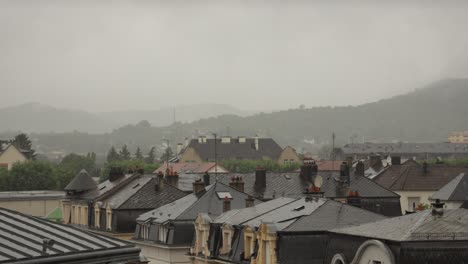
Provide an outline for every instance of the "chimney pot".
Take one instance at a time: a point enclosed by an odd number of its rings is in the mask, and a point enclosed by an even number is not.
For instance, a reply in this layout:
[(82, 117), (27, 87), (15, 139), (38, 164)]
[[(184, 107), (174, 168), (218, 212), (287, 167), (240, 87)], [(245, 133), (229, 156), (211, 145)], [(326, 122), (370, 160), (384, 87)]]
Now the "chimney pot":
[(441, 199), (436, 199), (436, 201), (435, 203), (431, 203), (432, 207), (432, 215), (437, 216), (442, 216), (444, 212), (443, 206), (444, 208), (445, 203), (441, 203), (440, 200)]

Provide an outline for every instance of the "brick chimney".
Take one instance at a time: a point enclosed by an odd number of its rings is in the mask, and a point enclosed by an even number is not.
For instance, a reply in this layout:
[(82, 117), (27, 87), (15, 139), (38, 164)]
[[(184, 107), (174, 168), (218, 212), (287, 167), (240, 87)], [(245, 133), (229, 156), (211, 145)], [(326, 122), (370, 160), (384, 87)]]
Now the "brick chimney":
[(205, 190), (205, 186), (204, 182), (200, 179), (198, 179), (193, 182), (193, 193), (196, 194), (201, 192)]
[(310, 198), (322, 198), (324, 197), (324, 193), (320, 188), (313, 185), (312, 185), (308, 188), (306, 188), (306, 191), (304, 193), (305, 197)]
[(259, 189), (262, 188), (266, 188), (266, 169), (260, 166), (258, 167), (257, 168), (255, 174), (255, 188)]
[(240, 176), (234, 176), (233, 178), (232, 176), (229, 186), (241, 192), (244, 192), (244, 186), (245, 184), (242, 177)]
[(255, 198), (254, 200), (253, 196), (249, 195), (245, 200), (245, 206), (246, 208), (251, 207), (255, 206), (254, 205)]
[(347, 200), (347, 204), (360, 208), (361, 208), (361, 198), (358, 192), (359, 191), (349, 191), (348, 193)]
[(223, 201), (223, 212), (226, 212), (231, 210), (231, 200), (226, 196)]
[(310, 180), (308, 181), (313, 181), (313, 178), (317, 175), (318, 169), (318, 167), (313, 159), (309, 158), (304, 158), (303, 160), (303, 164), (300, 169), (301, 173), (301, 176), (305, 179)]
[(167, 183), (171, 185), (171, 186), (178, 187), (179, 174), (178, 173), (171, 170), (171, 171), (167, 176), (166, 174), (166, 179)]

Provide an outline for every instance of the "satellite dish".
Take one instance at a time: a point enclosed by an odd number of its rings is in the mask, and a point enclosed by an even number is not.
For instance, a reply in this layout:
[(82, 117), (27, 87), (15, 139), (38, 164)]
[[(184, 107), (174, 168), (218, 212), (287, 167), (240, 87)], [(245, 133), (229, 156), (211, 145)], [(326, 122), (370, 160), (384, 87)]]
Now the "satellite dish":
[(323, 184), (323, 180), (321, 176), (319, 175), (317, 175), (314, 180), (314, 186), (320, 188), (321, 188), (322, 184)]

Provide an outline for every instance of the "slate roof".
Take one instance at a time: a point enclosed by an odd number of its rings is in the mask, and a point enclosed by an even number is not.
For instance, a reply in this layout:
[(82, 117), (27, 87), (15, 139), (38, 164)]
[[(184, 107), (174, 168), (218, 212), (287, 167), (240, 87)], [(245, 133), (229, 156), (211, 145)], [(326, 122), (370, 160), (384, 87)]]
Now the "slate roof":
[[(266, 188), (262, 189), (255, 188), (255, 173), (234, 173), (218, 174), (218, 181), (228, 186), (233, 177), (242, 177), (244, 181), (244, 192), (245, 192), (259, 199), (266, 200), (273, 199), (277, 197), (299, 197), (303, 196), (303, 192), (311, 184), (300, 177), (300, 173), (296, 172), (282, 173), (267, 172), (266, 179)], [(203, 174), (180, 174), (177, 187), (182, 190), (187, 191), (192, 191), (192, 183), (197, 179), (203, 179)], [(216, 178), (214, 174), (210, 174), (210, 183), (216, 182)]]
[[(197, 194), (190, 194), (182, 198), (171, 203), (155, 209), (139, 216), (137, 220), (139, 222), (146, 221), (150, 219), (154, 222), (163, 223), (169, 220), (195, 220), (199, 213), (206, 213), (209, 217), (214, 218), (223, 213), (223, 204), (224, 200), (223, 198), (219, 198), (217, 192), (228, 192), (232, 195), (231, 204), (231, 209), (245, 208), (245, 200), (248, 196), (248, 194), (238, 191), (220, 182), (216, 182), (209, 186), (205, 187), (205, 191)], [(254, 203), (257, 204), (261, 202), (255, 199)]]
[(104, 196), (109, 194), (115, 191), (119, 188), (123, 186), (130, 181), (139, 176), (138, 174), (126, 174), (121, 177), (113, 181), (107, 180), (99, 184), (97, 188), (93, 190), (88, 191), (83, 194), (79, 195), (79, 198), (85, 200), (94, 200)]
[(308, 198), (304, 197), (299, 199), (287, 198), (279, 198), (248, 208), (238, 210), (234, 210), (224, 213), (214, 220), (213, 223), (227, 223), (233, 225), (250, 226), (257, 227), (263, 223), (274, 223), (277, 230), (294, 232), (309, 231), (323, 231), (330, 230), (334, 228), (370, 222), (377, 220), (385, 219), (386, 217), (352, 206), (324, 198)]
[(309, 215), (302, 217), (285, 229), (285, 231), (299, 232), (302, 231), (323, 231), (348, 226), (371, 222), (378, 220), (387, 219), (384, 216), (359, 208), (331, 200), (328, 200), (322, 205)]
[(439, 199), (443, 201), (468, 201), (468, 174), (462, 173), (456, 177), (448, 183), (438, 191), (434, 193), (431, 197), (431, 199)]
[(468, 168), (461, 166), (454, 166), (442, 164), (428, 164), (427, 173), (424, 173), (422, 165), (412, 160), (410, 160), (400, 165), (394, 165), (390, 166), (373, 178), (374, 181), (384, 187), (394, 191), (437, 191), (461, 173), (468, 173)]
[[(221, 139), (217, 139), (216, 146), (218, 160), (237, 159), (260, 160), (267, 158), (274, 160), (278, 159), (283, 150), (272, 138), (259, 138), (259, 150), (255, 149), (255, 138), (247, 138), (245, 143), (239, 143), (239, 141), (235, 139), (231, 139), (231, 143), (221, 143)], [(198, 139), (192, 139), (186, 149), (189, 148), (193, 148), (203, 161), (214, 161), (214, 149), (215, 139), (206, 139), (206, 143), (199, 143)]]
[(442, 216), (433, 216), (431, 210), (427, 210), (398, 217), (391, 218), (351, 227), (335, 229), (331, 232), (350, 235), (396, 241), (422, 241), (445, 240), (468, 240), (468, 210), (464, 209), (445, 209)]
[(159, 181), (155, 175), (142, 175), (135, 178), (124, 186), (105, 199), (100, 200), (103, 207), (108, 203), (115, 209), (153, 209), (178, 199), (186, 195), (187, 194), (168, 184), (164, 184), (164, 188), (156, 190), (156, 186)]
[[(138, 260), (140, 250), (136, 248), (130, 243), (116, 239), (99, 235), (93, 234), (80, 230), (68, 225), (65, 225), (39, 218), (29, 216), (13, 211), (2, 208), (0, 208), (0, 263), (24, 263), (29, 260), (31, 264), (41, 260), (41, 263), (68, 263), (67, 259), (76, 261), (80, 260), (89, 263), (103, 263), (103, 258), (108, 257), (113, 257), (113, 260), (122, 262)], [(47, 252), (48, 256), (42, 256), (43, 239), (53, 239), (54, 244), (48, 247)], [(62, 256), (62, 260), (55, 259)], [(100, 256), (96, 255), (97, 252)]]
[(362, 143), (346, 144), (342, 149), (345, 154), (368, 154), (372, 153), (376, 154), (380, 153), (389, 155), (394, 154), (407, 154), (412, 153), (417, 154), (432, 153), (445, 154), (468, 153), (468, 144), (456, 143), (441, 142), (439, 143)]
[(97, 184), (96, 183), (88, 173), (85, 169), (82, 169), (72, 180), (64, 189), (66, 191), (84, 191), (93, 190), (97, 188)]

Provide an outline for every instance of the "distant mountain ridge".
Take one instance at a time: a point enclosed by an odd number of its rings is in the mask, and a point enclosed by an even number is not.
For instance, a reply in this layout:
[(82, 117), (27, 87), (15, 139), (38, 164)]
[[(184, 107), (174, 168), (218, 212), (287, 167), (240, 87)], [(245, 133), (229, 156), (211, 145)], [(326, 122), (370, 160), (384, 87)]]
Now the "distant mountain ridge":
[(0, 127), (0, 132), (11, 131), (17, 131), (41, 133), (56, 132), (56, 133), (77, 131), (93, 133), (99, 133), (110, 132), (114, 129), (129, 124), (135, 124), (143, 120), (148, 120), (154, 127), (167, 126), (173, 123), (175, 111), (175, 120), (182, 122), (191, 122), (206, 117), (211, 117), (219, 115), (228, 114), (244, 116), (254, 112), (242, 111), (230, 105), (216, 104), (206, 104), (186, 105), (178, 106), (174, 108), (164, 108), (157, 110), (152, 110), (142, 111), (136, 110), (120, 111), (100, 113), (93, 113), (77, 110), (61, 109), (38, 103), (27, 103), (10, 107), (0, 108), (0, 119), (5, 125)]
[[(416, 142), (437, 142), (446, 141), (449, 133), (455, 130), (468, 130), (468, 79), (445, 79), (409, 93), (378, 101), (357, 106), (300, 108), (268, 113), (260, 113), (243, 117), (231, 114), (226, 114), (215, 117), (216, 114), (188, 123), (178, 122), (169, 126), (158, 127), (144, 123), (123, 126), (108, 133), (95, 135), (86, 133), (84, 129), (77, 128), (81, 133), (36, 133), (32, 135), (43, 152), (56, 151), (85, 153), (91, 151), (102, 154), (106, 153), (112, 144), (117, 147), (127, 144), (132, 152), (138, 145), (144, 149), (162, 144), (162, 138), (170, 139), (173, 145), (184, 141), (184, 137), (193, 137), (215, 133), (219, 136), (227, 135), (234, 136), (251, 136), (272, 137), (283, 147), (287, 145), (306, 150), (314, 147), (312, 142), (323, 144), (331, 143), (332, 133), (335, 133), (337, 145), (353, 142), (373, 141), (380, 142), (405, 141)], [(72, 113), (78, 117), (90, 117), (81, 113)], [(36, 115), (37, 120), (47, 123), (40, 116)], [(1, 115), (6, 111), (0, 110), (0, 120), (5, 117)], [(62, 121), (74, 124), (74, 120), (65, 120)], [(0, 138), (7, 136), (0, 134)], [(101, 118), (90, 120), (102, 120)]]

